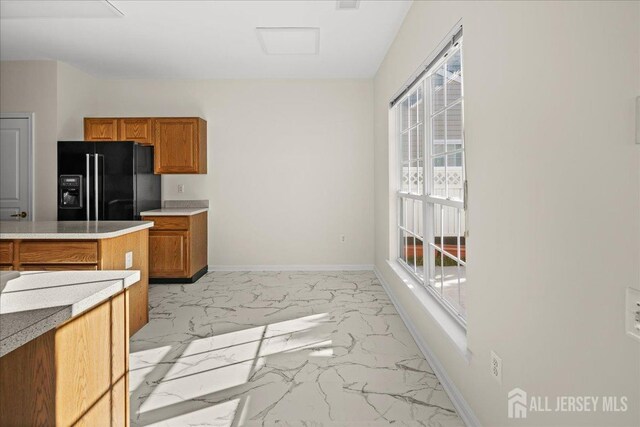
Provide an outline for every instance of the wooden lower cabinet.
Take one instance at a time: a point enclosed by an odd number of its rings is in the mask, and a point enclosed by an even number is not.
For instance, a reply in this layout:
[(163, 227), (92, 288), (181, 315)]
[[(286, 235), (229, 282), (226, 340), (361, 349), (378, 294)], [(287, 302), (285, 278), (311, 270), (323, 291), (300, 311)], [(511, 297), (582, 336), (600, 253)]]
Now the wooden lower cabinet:
[(187, 277), (189, 270), (189, 242), (188, 233), (183, 231), (151, 231), (149, 239), (150, 263), (150, 269), (149, 273), (151, 277)]
[(0, 270), (35, 271), (41, 270), (48, 271), (79, 270), (126, 270), (125, 256), (128, 251), (133, 253), (133, 263), (131, 270), (140, 270), (140, 281), (129, 289), (130, 298), (129, 311), (129, 334), (132, 335), (148, 323), (149, 246), (149, 230), (142, 230), (113, 238), (94, 240), (60, 240), (56, 239), (44, 240), (0, 240)]
[(99, 305), (71, 319), (57, 328), (46, 333), (0, 358), (0, 424), (4, 426), (129, 426), (129, 389), (128, 378), (129, 366), (128, 311), (129, 295), (126, 289)]
[(198, 279), (206, 272), (207, 264), (207, 213), (203, 212), (192, 216), (150, 216), (141, 218), (146, 221), (154, 221), (154, 226), (149, 233), (149, 274), (152, 283), (172, 282), (177, 283), (190, 283)]

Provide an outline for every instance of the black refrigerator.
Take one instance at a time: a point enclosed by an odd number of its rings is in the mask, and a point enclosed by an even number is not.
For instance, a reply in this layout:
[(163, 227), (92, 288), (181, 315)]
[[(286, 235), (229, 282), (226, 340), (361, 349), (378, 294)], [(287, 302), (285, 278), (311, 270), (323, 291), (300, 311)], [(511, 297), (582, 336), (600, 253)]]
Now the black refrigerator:
[(153, 147), (140, 145), (132, 141), (97, 142), (75, 141), (58, 141), (58, 221), (85, 220), (140, 220), (140, 212), (161, 207), (161, 176), (154, 174), (154, 164)]

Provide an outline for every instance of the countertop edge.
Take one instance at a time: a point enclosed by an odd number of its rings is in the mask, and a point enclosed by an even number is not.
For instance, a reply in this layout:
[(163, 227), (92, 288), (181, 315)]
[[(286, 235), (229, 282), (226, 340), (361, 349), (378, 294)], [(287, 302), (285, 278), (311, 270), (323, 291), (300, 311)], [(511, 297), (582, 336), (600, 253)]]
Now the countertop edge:
[(102, 303), (112, 296), (136, 283), (140, 280), (140, 272), (137, 270), (132, 270), (129, 276), (119, 279), (103, 280), (106, 282), (113, 280), (114, 283), (91, 295), (83, 299), (76, 302), (71, 305), (71, 318), (81, 314)]
[(203, 208), (164, 208), (141, 212), (140, 215), (141, 217), (150, 216), (193, 216), (204, 212), (208, 212), (209, 208), (201, 207)]
[(0, 240), (11, 240), (15, 239), (28, 240), (42, 239), (73, 240), (86, 240), (105, 239), (117, 237), (146, 229), (152, 228), (154, 224), (152, 221), (145, 221), (144, 223), (119, 230), (109, 232), (77, 233), (62, 233), (56, 232), (34, 233), (5, 233), (0, 232)]
[(131, 273), (123, 278), (102, 280), (106, 282), (113, 281), (112, 284), (85, 298), (63, 307), (58, 311), (21, 329), (13, 334), (0, 340), (0, 358), (14, 350), (24, 345), (57, 327), (68, 320), (92, 309), (118, 293), (126, 289), (140, 281), (140, 271), (136, 270), (122, 270)]
[(37, 322), (30, 325), (1, 340), (0, 341), (0, 358), (16, 349), (32, 341), (63, 323), (72, 317), (72, 310), (71, 306), (61, 307), (60, 310)]

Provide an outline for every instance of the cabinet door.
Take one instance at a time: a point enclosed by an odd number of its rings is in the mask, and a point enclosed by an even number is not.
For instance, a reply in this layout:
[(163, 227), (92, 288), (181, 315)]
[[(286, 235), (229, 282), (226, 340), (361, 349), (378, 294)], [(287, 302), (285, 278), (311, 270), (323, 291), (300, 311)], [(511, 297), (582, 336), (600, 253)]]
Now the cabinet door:
[(118, 120), (119, 122), (119, 140), (126, 141), (134, 141), (140, 143), (140, 144), (153, 145), (152, 130), (152, 120), (149, 118), (122, 118)]
[(188, 277), (189, 256), (188, 237), (188, 232), (180, 231), (153, 231), (149, 233), (149, 273), (150, 277), (158, 278), (167, 277)]
[(112, 118), (84, 118), (84, 139), (87, 141), (114, 141), (118, 140), (118, 119)]
[(10, 241), (0, 241), (0, 263), (5, 264), (9, 264), (13, 263), (14, 255), (14, 243)]
[(199, 123), (198, 119), (190, 118), (161, 118), (155, 120), (155, 173), (199, 173)]

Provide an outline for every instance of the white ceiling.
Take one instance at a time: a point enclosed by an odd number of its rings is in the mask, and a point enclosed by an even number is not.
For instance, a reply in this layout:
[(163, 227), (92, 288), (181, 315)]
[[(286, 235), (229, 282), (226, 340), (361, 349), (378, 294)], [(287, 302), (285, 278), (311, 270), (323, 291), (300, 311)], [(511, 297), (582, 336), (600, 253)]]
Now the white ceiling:
[[(361, 0), (357, 10), (338, 10), (336, 0), (302, 1), (194, 1), (114, 0), (110, 1), (124, 16), (109, 11), (100, 18), (92, 17), (93, 8), (86, 8), (77, 17), (61, 18), (47, 9), (46, 17), (15, 18), (11, 16), (5, 0), (1, 0), (5, 5), (0, 23), (0, 60), (38, 59), (60, 60), (97, 76), (117, 78), (179, 78), (194, 79), (217, 78), (366, 78), (374, 75), (397, 32), (411, 4), (411, 0)], [(318, 27), (320, 31), (319, 55), (267, 55), (262, 48), (255, 27)], [(38, 2), (19, 0), (39, 14)]]

